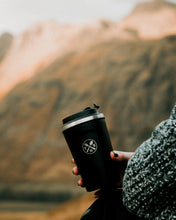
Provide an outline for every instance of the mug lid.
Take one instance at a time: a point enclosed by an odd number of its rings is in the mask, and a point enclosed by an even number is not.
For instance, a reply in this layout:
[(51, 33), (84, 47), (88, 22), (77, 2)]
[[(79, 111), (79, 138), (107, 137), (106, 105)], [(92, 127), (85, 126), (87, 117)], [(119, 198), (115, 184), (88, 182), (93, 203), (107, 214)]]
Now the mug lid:
[(95, 119), (100, 118), (104, 118), (104, 115), (103, 114), (98, 112), (97, 109), (100, 107), (94, 104), (94, 108), (88, 107), (87, 106), (84, 110), (74, 114), (67, 117), (62, 120), (63, 122), (63, 130), (65, 130), (76, 125), (89, 121)]
[(64, 124), (74, 120), (77, 120), (81, 118), (87, 117), (91, 115), (93, 115), (98, 113), (96, 108), (86, 107), (84, 110), (74, 114), (67, 117), (62, 120), (63, 121), (63, 125)]

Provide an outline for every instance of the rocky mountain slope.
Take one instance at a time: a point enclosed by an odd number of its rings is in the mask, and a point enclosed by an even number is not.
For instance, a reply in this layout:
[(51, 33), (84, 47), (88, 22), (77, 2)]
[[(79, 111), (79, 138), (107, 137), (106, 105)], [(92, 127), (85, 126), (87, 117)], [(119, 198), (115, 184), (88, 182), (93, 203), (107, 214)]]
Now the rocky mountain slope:
[[(99, 28), (82, 29), (70, 37), (70, 28), (62, 30), (63, 36), (59, 40), (57, 34), (61, 29), (56, 25), (52, 38), (42, 29), (33, 29), (16, 38), (10, 39), (7, 43), (7, 50), (2, 57), (0, 65), (0, 83), (3, 91), (3, 84), (7, 90), (18, 81), (26, 79), (17, 85), (5, 96), (1, 99), (0, 106), (0, 182), (56, 182), (60, 183), (77, 182), (71, 173), (71, 156), (61, 132), (62, 118), (81, 110), (94, 102), (101, 106), (100, 110), (104, 113), (114, 148), (122, 150), (135, 150), (144, 140), (148, 138), (156, 124), (167, 118), (176, 100), (176, 90), (175, 86), (176, 78), (176, 35), (170, 35), (155, 39), (144, 39), (132, 29), (124, 29), (123, 38), (115, 37), (118, 32), (114, 31), (114, 24), (102, 21)], [(70, 49), (70, 42), (74, 39), (76, 47)], [(146, 24), (145, 29), (152, 22), (145, 19)], [(149, 16), (152, 11), (146, 8), (147, 12)], [(99, 40), (101, 28), (103, 37)], [(51, 40), (55, 38), (54, 44), (50, 44)], [(66, 42), (59, 43), (64, 37)], [(162, 27), (159, 34), (163, 36)], [(141, 14), (137, 20), (142, 20)], [(63, 47), (60, 54), (57, 52)], [(139, 10), (136, 9), (139, 16)]]
[(60, 24), (54, 21), (41, 22), (30, 27), (25, 32), (18, 36), (4, 37), (0, 38), (0, 49), (1, 49), (0, 56), (1, 62), (3, 50), (1, 45), (6, 45), (4, 40), (6, 37), (6, 41), (10, 41), (8, 48), (6, 52), (6, 56), (3, 56), (3, 61), (0, 65), (0, 97), (4, 96), (17, 83), (28, 79), (34, 75), (35, 73), (49, 65), (56, 59), (72, 51), (84, 51), (89, 47), (101, 42), (113, 39), (118, 39), (129, 40), (139, 38), (148, 39), (162, 37), (176, 33), (176, 8), (175, 4), (163, 1), (156, 0), (147, 2), (137, 5), (130, 15), (119, 22), (115, 23), (105, 20), (96, 21), (88, 23), (76, 25), (64, 24)]
[(101, 106), (100, 110), (105, 114), (109, 130), (114, 147), (125, 150), (135, 150), (138, 145), (144, 140), (149, 137), (150, 133), (156, 124), (167, 117), (176, 99), (176, 90), (175, 86), (176, 78), (176, 69), (175, 65), (176, 53), (176, 36), (169, 36), (164, 39), (143, 41), (135, 40), (129, 42), (116, 40), (100, 44), (91, 48), (84, 53), (72, 53), (58, 59), (45, 69), (29, 80), (18, 85), (1, 101), (0, 110), (0, 134), (1, 138), (0, 151), (0, 177), (1, 181), (6, 180), (13, 181), (13, 180), (60, 181), (66, 181), (70, 178), (71, 164), (69, 161), (71, 158), (65, 142), (61, 133), (62, 118), (68, 115), (81, 110), (86, 106), (91, 105), (93, 101)]
[(8, 51), (11, 45), (13, 38), (13, 36), (7, 33), (5, 33), (1, 35), (0, 38), (0, 64)]
[(77, 51), (81, 52), (91, 45), (104, 40), (113, 38), (115, 36), (125, 37), (127, 38), (134, 37), (129, 33), (123, 33), (123, 30), (117, 30), (117, 24), (108, 21), (102, 20), (91, 23), (77, 25), (61, 24), (51, 21), (38, 23), (33, 25), (21, 35), (13, 37), (12, 41), (11, 46), (7, 52), (0, 67), (0, 89), (1, 87), (0, 96), (1, 96), (8, 92), (16, 83), (29, 79), (32, 76), (38, 71), (44, 68), (57, 58), (71, 51)]
[(171, 35), (176, 33), (176, 4), (169, 2), (161, 0), (156, 0), (154, 1), (150, 1), (138, 4), (134, 9), (131, 14), (122, 20), (119, 25), (123, 28), (127, 30), (134, 29), (139, 37), (145, 39), (163, 37), (167, 35)]

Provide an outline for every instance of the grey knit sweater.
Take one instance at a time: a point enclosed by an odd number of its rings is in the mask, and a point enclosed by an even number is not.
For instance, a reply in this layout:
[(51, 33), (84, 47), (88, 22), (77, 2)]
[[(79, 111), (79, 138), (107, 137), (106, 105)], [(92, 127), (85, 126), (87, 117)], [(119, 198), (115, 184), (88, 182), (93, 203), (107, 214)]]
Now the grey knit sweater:
[(123, 184), (123, 202), (127, 209), (132, 212), (136, 214), (140, 217), (153, 220), (176, 220), (176, 104), (172, 111), (171, 115), (169, 119), (160, 123), (155, 129), (152, 134), (151, 138), (146, 141), (140, 146), (139, 146), (134, 154), (128, 163), (127, 168), (125, 172)]

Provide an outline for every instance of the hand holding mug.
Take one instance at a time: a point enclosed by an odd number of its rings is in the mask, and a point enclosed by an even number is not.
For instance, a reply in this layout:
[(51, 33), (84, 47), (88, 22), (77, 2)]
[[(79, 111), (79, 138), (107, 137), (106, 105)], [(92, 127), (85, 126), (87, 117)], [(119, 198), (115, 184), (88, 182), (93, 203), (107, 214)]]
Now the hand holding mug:
[[(119, 166), (120, 176), (120, 180), (114, 184), (118, 187), (122, 187), (123, 178), (124, 174), (128, 161), (131, 157), (133, 154), (133, 152), (114, 151), (111, 151), (110, 154), (111, 159), (116, 162), (117, 162)], [(77, 166), (76, 166), (75, 166), (72, 171), (74, 175), (79, 175), (79, 170)], [(82, 187), (85, 187), (84, 182), (81, 178), (78, 182), (78, 185)], [(76, 165), (74, 159), (71, 161)]]

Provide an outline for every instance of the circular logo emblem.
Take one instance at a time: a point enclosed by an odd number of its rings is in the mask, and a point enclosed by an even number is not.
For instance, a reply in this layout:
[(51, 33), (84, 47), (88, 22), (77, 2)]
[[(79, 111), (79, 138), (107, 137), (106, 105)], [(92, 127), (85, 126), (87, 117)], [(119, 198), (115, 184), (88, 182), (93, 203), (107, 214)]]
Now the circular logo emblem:
[(98, 146), (95, 140), (91, 139), (88, 139), (84, 141), (82, 145), (82, 147), (83, 151), (87, 154), (91, 154), (95, 153), (98, 147)]

